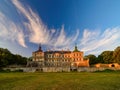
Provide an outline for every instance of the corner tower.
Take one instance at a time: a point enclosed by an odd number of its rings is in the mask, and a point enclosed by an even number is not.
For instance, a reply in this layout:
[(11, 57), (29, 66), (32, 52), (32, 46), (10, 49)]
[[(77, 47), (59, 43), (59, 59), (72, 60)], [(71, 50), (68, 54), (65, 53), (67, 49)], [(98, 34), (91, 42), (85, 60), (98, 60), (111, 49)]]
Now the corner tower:
[(84, 60), (83, 57), (84, 59), (83, 52), (78, 50), (77, 45), (75, 45), (75, 47), (72, 53), (72, 66), (79, 67), (88, 67), (89, 65), (89, 60)]
[(32, 53), (33, 61), (44, 61), (44, 53), (41, 47), (41, 44), (39, 44), (39, 46), (38, 50)]
[(73, 51), (74, 52), (80, 52), (77, 47), (76, 43)]

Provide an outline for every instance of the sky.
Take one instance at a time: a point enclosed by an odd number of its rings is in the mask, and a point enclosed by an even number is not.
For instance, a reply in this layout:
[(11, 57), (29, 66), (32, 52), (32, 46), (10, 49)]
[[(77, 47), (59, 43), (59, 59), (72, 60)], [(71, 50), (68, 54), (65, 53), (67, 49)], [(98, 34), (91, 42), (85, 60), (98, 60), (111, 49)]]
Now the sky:
[(76, 43), (79, 50), (84, 52), (85, 55), (92, 54), (96, 55), (96, 56), (102, 53), (103, 51), (108, 50), (113, 50), (118, 46), (120, 45), (120, 0), (0, 0), (0, 47), (9, 49), (12, 53), (17, 54), (28, 57), (32, 56), (32, 52), (37, 50), (40, 43), (44, 51), (49, 50), (73, 50)]

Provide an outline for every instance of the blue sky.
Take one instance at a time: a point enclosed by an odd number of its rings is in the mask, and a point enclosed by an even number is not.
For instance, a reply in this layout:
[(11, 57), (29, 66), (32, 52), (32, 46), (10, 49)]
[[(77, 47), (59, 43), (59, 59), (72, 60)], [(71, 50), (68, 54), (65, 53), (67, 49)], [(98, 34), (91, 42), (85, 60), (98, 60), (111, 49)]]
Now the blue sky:
[(79, 49), (79, 50), (84, 51), (85, 55), (90, 54), (99, 55), (102, 51), (107, 50), (113, 50), (118, 46), (120, 45), (120, 0), (1, 0), (0, 3), (0, 47), (4, 48), (8, 48), (12, 53), (19, 54), (23, 56), (27, 56), (28, 57), (32, 55), (32, 52), (38, 49), (38, 45), (41, 43), (43, 50), (69, 50), (67, 49), (73, 50), (76, 42)]

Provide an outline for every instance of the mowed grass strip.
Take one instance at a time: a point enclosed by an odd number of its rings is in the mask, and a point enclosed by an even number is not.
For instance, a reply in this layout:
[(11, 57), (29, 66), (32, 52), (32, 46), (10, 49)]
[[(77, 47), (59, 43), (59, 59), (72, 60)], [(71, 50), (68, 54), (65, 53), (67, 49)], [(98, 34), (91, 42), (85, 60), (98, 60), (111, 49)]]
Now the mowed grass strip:
[(91, 73), (85, 72), (75, 73), (71, 72), (73, 73), (0, 73), (0, 90), (120, 90), (120, 72), (103, 72)]

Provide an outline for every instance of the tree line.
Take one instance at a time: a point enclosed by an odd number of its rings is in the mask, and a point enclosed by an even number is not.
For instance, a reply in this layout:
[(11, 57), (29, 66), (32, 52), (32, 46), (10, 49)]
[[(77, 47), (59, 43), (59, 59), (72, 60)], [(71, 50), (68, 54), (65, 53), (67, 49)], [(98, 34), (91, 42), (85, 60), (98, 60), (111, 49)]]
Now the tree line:
[(28, 58), (24, 57), (23, 57), (20, 55), (16, 54), (12, 54), (8, 49), (0, 48), (0, 67), (4, 67), (8, 65), (26, 65), (27, 63)]
[[(110, 63), (119, 63), (120, 65), (120, 46), (118, 47), (113, 51), (104, 51), (99, 55), (96, 57), (95, 55), (91, 54), (85, 56), (85, 58), (89, 58), (89, 64), (91, 65), (99, 63), (109, 64)], [(16, 54), (12, 54), (8, 49), (0, 48), (0, 67), (4, 67), (8, 65), (26, 65), (27, 64), (27, 60), (31, 60), (32, 58), (23, 57), (20, 55)]]
[(85, 57), (85, 58), (89, 58), (89, 64), (91, 65), (99, 63), (109, 64), (110, 63), (116, 63), (120, 64), (120, 46), (119, 46), (113, 51), (104, 51), (99, 55), (96, 57), (95, 55), (91, 54), (90, 54), (86, 56)]

